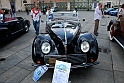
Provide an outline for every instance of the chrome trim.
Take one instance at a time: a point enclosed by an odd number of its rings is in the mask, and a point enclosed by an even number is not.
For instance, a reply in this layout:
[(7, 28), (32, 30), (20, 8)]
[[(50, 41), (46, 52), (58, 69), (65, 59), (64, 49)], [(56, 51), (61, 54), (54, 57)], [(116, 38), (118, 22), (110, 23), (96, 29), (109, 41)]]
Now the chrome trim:
[(13, 34), (15, 34), (23, 30), (24, 29), (21, 29), (17, 31), (12, 33)]
[(120, 46), (124, 49), (124, 47), (114, 36), (114, 38)]
[[(81, 68), (82, 67), (87, 68), (87, 67), (99, 64), (99, 62), (95, 61), (97, 62), (89, 63), (83, 63), (80, 65), (72, 65), (71, 68)], [(45, 65), (49, 68), (55, 68), (55, 66), (52, 66), (48, 64)]]

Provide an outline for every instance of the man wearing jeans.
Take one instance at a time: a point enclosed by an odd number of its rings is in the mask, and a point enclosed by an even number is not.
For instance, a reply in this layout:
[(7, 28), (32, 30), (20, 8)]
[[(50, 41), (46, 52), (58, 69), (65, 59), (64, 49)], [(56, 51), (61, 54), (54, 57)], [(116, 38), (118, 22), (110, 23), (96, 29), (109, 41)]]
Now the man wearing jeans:
[(98, 36), (98, 32), (96, 31), (98, 31), (99, 21), (101, 20), (102, 10), (101, 12), (102, 7), (102, 3), (99, 3), (97, 7), (95, 8), (94, 19), (95, 22), (93, 23), (95, 24), (94, 29), (94, 35)]
[(37, 36), (39, 33), (40, 21), (41, 16), (41, 12), (38, 6), (39, 5), (35, 5), (35, 6), (31, 11), (31, 16), (33, 21), (33, 25), (35, 29), (36, 33)]

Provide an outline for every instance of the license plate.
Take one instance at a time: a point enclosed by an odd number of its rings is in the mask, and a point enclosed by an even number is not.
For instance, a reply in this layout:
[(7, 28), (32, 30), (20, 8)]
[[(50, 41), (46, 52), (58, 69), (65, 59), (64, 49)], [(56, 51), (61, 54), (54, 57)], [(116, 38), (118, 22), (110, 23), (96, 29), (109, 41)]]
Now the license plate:
[(49, 58), (49, 63), (51, 64), (52, 62), (52, 64), (56, 62), (56, 58)]

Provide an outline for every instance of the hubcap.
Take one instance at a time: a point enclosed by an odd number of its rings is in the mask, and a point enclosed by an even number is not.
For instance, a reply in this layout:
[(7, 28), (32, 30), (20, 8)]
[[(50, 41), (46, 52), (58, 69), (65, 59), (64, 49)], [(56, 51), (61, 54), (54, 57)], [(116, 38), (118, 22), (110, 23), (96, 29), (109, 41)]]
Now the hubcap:
[(28, 32), (28, 27), (29, 26), (25, 25), (26, 32)]

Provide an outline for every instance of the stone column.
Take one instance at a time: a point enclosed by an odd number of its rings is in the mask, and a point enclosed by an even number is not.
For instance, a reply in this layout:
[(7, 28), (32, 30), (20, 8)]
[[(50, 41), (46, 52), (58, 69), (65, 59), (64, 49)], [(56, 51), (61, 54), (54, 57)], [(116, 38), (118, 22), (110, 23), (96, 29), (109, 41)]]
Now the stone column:
[(54, 2), (53, 6), (55, 7), (56, 6), (56, 2)]
[(67, 10), (70, 10), (70, 2), (67, 2)]

